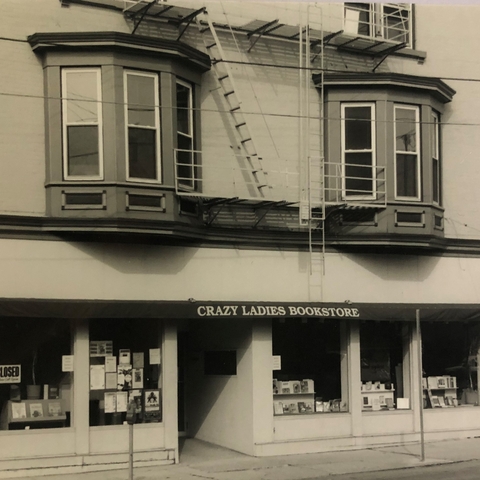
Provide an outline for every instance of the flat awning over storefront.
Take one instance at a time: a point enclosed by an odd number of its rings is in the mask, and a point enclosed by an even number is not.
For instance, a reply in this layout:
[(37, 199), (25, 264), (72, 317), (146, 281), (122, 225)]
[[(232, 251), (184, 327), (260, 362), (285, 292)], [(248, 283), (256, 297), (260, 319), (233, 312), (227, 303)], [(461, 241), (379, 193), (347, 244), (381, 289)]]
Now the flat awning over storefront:
[(307, 303), (285, 302), (229, 302), (201, 301), (192, 299), (184, 301), (148, 301), (84, 300), (5, 298), (0, 300), (0, 317), (73, 318), (99, 319), (104, 318), (130, 318), (134, 319), (151, 318), (167, 319), (238, 318), (250, 319), (257, 318), (294, 318), (349, 319), (384, 321), (416, 321), (416, 311), (420, 310), (421, 321), (434, 321), (451, 322), (480, 320), (480, 304), (397, 304), (375, 303)]

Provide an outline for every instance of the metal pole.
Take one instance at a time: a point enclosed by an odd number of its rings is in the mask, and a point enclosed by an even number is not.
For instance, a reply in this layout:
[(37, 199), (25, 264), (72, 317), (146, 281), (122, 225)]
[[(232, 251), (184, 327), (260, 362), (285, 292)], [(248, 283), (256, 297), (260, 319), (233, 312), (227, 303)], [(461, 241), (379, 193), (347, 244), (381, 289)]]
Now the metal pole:
[(418, 308), (416, 311), (416, 332), (418, 360), (418, 366), (419, 388), (419, 402), (420, 424), (420, 431), (421, 453), (421, 461), (425, 460), (424, 430), (423, 403), (423, 378), (422, 355), (421, 335), (420, 326), (420, 311)]
[(133, 424), (129, 424), (129, 480), (133, 480)]

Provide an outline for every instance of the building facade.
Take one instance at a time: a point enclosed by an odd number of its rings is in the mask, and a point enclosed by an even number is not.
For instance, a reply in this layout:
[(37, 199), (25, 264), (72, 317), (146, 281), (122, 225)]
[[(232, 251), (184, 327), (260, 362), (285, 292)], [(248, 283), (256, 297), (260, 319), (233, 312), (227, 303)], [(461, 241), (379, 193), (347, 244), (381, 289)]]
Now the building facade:
[(127, 412), (134, 413), (134, 461), (140, 465), (180, 463), (179, 436), (186, 435), (255, 456), (318, 452), (431, 440), (480, 435), (478, 379), (480, 300), (480, 221), (477, 212), (479, 70), (467, 46), (476, 44), (479, 7), (352, 3), (90, 0), (0, 0), (4, 18), (0, 46), (0, 265), (4, 273), (0, 279), (0, 476), (120, 468), (128, 462), (129, 434)]

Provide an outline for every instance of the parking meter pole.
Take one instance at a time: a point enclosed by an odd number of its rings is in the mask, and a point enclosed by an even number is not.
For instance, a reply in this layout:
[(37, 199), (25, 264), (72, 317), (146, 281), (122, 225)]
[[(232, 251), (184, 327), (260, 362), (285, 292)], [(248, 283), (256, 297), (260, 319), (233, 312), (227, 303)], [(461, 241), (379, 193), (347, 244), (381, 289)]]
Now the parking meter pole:
[(129, 480), (133, 480), (133, 427), (134, 429), (133, 424), (129, 424)]

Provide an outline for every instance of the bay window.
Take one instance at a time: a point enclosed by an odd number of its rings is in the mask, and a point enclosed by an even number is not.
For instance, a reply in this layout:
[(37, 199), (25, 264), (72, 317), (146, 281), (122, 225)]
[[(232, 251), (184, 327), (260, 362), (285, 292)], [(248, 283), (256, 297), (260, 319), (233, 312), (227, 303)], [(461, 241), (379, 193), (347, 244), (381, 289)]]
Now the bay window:
[(400, 106), (396, 105), (394, 109), (395, 145), (395, 197), (399, 199), (420, 200), (421, 195), (420, 170), (419, 143), (420, 136), (419, 131), (419, 111), (418, 107), (410, 106)]
[(375, 115), (374, 104), (370, 103), (366, 104), (342, 104), (342, 132), (343, 196), (351, 198), (371, 198), (374, 194), (374, 178), (375, 152), (374, 148), (375, 142)]
[(160, 156), (160, 133), (158, 75), (142, 72), (124, 71), (125, 99), (125, 117), (127, 146), (126, 150), (127, 156), (127, 178), (142, 181), (161, 181)]
[(99, 68), (91, 69), (72, 69), (68, 68), (62, 70), (62, 101), (63, 135), (63, 175), (65, 180), (98, 180), (103, 178), (102, 100), (101, 93), (101, 74)]

